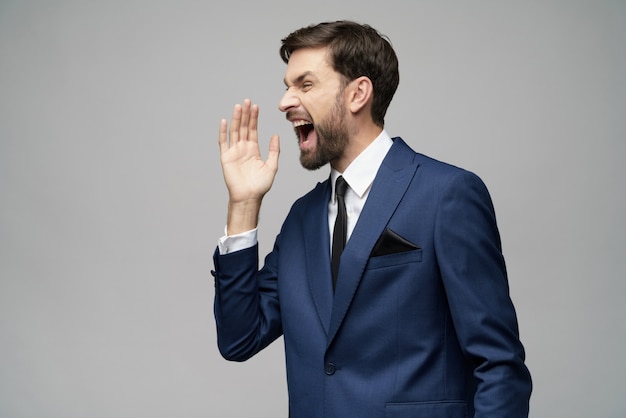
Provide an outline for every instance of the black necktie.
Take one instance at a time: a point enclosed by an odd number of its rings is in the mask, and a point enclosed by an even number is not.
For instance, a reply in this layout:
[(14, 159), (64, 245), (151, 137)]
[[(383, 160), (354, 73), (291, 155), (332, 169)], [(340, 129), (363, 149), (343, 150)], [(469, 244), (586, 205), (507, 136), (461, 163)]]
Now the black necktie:
[(337, 202), (337, 215), (334, 227), (332, 249), (332, 263), (333, 285), (333, 289), (335, 288), (339, 267), (340, 257), (346, 243), (347, 231), (347, 216), (344, 198), (348, 185), (341, 175), (336, 179), (335, 191)]

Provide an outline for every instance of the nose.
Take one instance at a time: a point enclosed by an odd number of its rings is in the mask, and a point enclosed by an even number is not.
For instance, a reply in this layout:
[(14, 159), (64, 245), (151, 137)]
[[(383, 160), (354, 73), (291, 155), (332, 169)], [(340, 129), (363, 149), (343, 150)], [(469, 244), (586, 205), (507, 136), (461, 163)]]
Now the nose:
[(299, 105), (299, 101), (297, 96), (291, 88), (287, 88), (279, 103), (279, 110), (286, 113), (290, 109)]

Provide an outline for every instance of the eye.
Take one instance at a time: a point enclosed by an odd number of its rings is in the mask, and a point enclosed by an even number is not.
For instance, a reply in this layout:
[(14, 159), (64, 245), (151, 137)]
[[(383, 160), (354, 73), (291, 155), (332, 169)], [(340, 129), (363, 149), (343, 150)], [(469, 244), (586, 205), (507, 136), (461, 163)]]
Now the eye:
[(313, 83), (308, 81), (303, 83), (302, 82), (301, 89), (305, 91), (309, 90), (313, 87)]

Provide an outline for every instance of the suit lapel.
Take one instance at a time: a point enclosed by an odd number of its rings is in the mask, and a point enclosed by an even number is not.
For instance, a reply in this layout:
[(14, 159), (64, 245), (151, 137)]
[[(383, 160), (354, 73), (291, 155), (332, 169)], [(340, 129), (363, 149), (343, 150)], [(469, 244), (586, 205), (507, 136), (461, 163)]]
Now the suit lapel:
[(405, 193), (414, 175), (418, 165), (414, 162), (415, 153), (399, 138), (395, 138), (394, 143), (384, 160), (375, 178), (366, 203), (358, 221), (341, 257), (341, 263), (331, 312), (328, 344), (330, 345), (342, 322), (357, 289), (374, 245), (392, 216)]
[(309, 288), (321, 322), (325, 331), (328, 332), (332, 307), (333, 295), (330, 261), (330, 242), (328, 224), (328, 204), (331, 192), (330, 182), (326, 181), (319, 184), (315, 191), (318, 195), (310, 199), (313, 203), (309, 209), (311, 218), (303, 221), (304, 238)]

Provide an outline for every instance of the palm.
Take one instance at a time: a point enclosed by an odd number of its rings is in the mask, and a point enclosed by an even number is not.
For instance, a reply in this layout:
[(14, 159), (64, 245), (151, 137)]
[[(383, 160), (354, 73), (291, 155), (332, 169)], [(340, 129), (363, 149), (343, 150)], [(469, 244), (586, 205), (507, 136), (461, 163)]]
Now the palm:
[(227, 122), (223, 119), (220, 126), (219, 141), (221, 163), (225, 180), (230, 196), (231, 202), (240, 202), (248, 200), (260, 200), (272, 186), (278, 168), (279, 140), (276, 135), (272, 137), (267, 161), (262, 161), (258, 140), (258, 106), (251, 106), (247, 99), (242, 106), (236, 105), (233, 111), (230, 129), (227, 136)]

